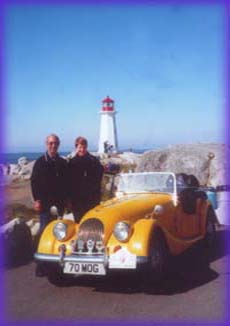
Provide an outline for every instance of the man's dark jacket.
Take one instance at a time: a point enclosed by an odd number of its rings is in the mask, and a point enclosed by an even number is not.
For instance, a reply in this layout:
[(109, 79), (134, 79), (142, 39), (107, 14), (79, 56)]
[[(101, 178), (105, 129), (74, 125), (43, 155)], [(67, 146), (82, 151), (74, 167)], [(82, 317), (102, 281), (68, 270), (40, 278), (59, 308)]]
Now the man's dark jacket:
[(100, 202), (101, 192), (101, 182), (103, 174), (104, 169), (99, 160), (94, 156), (87, 152), (86, 156), (79, 156), (77, 155), (69, 161), (70, 189), (70, 197), (73, 205), (76, 209), (78, 208), (89, 209), (93, 207)]
[(41, 200), (42, 207), (42, 211), (48, 211), (51, 206), (56, 205), (59, 209), (63, 210), (65, 202), (68, 196), (68, 166), (67, 161), (58, 155), (53, 159), (48, 156), (48, 154), (46, 154), (37, 159), (33, 168), (31, 179), (31, 184), (32, 194), (35, 200)]

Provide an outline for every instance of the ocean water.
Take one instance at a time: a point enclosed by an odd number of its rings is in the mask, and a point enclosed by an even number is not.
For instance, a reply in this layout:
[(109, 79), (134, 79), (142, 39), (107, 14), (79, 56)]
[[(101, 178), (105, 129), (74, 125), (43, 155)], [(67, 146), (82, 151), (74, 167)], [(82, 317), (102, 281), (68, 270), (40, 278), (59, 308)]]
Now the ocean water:
[[(0, 164), (17, 164), (19, 158), (24, 157), (25, 157), (30, 161), (36, 160), (38, 158), (45, 153), (43, 152), (19, 152), (17, 153), (0, 153)], [(132, 149), (132, 152), (140, 154), (144, 152), (149, 149)], [(70, 154), (70, 151), (66, 152), (60, 152), (59, 154), (63, 156)], [(121, 151), (129, 151), (129, 149), (124, 149)], [(94, 152), (93, 149), (92, 152)]]
[[(3, 164), (17, 164), (19, 158), (24, 157), (25, 157), (30, 161), (36, 160), (38, 158), (45, 153), (41, 152), (20, 152), (18, 153), (1, 153), (0, 156), (0, 163)], [(60, 152), (60, 155), (64, 155), (65, 156), (71, 152)]]

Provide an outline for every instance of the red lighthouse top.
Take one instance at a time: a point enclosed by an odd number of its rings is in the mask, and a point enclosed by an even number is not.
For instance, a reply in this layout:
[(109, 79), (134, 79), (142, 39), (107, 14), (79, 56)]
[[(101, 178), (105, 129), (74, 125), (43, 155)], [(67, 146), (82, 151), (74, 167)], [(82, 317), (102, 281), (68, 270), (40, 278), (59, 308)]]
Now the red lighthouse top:
[(112, 100), (108, 95), (102, 102), (103, 104), (102, 111), (114, 111), (114, 100)]

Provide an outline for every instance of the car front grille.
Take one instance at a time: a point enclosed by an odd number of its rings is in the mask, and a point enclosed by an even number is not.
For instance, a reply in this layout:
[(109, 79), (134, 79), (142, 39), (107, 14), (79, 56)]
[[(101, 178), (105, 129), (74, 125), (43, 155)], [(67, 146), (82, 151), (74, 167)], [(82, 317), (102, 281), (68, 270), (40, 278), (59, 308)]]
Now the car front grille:
[(95, 218), (90, 218), (82, 223), (79, 228), (78, 236), (74, 245), (74, 252), (72, 253), (79, 254), (103, 254), (104, 252), (104, 248), (105, 248), (103, 240), (104, 236), (104, 227), (101, 221)]

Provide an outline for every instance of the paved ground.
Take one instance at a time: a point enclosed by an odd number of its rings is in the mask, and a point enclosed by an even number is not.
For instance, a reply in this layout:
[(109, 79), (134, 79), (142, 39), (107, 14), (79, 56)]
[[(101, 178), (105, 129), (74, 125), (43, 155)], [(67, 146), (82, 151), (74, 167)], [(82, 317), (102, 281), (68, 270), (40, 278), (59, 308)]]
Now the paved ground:
[(35, 264), (32, 262), (3, 270), (1, 274), (5, 287), (5, 320), (10, 322), (43, 321), (99, 321), (135, 321), (141, 324), (145, 321), (170, 321), (181, 322), (190, 321), (200, 325), (204, 322), (214, 322), (224, 324), (226, 305), (226, 288), (229, 283), (229, 266), (226, 265), (229, 258), (229, 252), (224, 244), (223, 239), (230, 236), (230, 229), (222, 226), (218, 231), (216, 250), (212, 254), (210, 266), (205, 265), (202, 255), (196, 255), (201, 251), (200, 247), (174, 261), (174, 271), (168, 279), (152, 288), (145, 288), (140, 284), (140, 280), (128, 275), (118, 275), (111, 277), (92, 279), (84, 277), (79, 278), (66, 287), (56, 287), (48, 282), (46, 278), (36, 278), (34, 274)]

